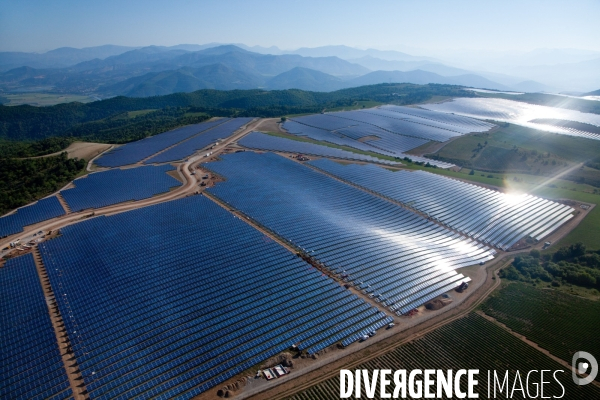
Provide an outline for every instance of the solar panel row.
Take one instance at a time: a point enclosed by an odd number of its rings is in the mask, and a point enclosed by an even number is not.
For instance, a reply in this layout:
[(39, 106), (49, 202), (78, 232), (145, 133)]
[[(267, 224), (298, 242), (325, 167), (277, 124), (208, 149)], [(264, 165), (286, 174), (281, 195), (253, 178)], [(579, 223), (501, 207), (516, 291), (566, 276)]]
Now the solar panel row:
[(49, 398), (62, 399), (70, 398), (72, 393), (69, 382), (59, 350), (54, 330), (52, 326), (44, 294), (38, 276), (32, 254), (27, 254), (17, 258), (9, 259), (4, 267), (0, 268), (0, 301), (2, 305), (0, 324), (1, 361), (0, 368), (0, 398), (11, 399)]
[(154, 154), (169, 147), (174, 145), (199, 133), (214, 127), (228, 120), (226, 119), (220, 119), (212, 121), (182, 127), (118, 147), (97, 159), (94, 163), (102, 167), (117, 167), (137, 163)]
[(220, 139), (226, 138), (230, 136), (236, 131), (249, 122), (254, 118), (235, 118), (224, 123), (212, 129), (202, 133), (172, 148), (149, 159), (144, 163), (159, 163), (180, 160), (188, 157), (198, 150), (206, 147), (214, 143)]
[(331, 270), (352, 282), (392, 310), (402, 314), (468, 279), (453, 270), (492, 259), (495, 251), (452, 232), (394, 204), (338, 181), (312, 169), (271, 153), (259, 154), (247, 152), (223, 156), (223, 161), (205, 164), (205, 167), (225, 177), (225, 181), (208, 191), (252, 218), (278, 235), (316, 258)]
[(65, 214), (65, 211), (56, 196), (51, 196), (35, 203), (18, 209), (15, 213), (0, 218), (0, 237), (3, 237), (18, 233), (23, 231), (23, 227), (57, 217)]
[[(533, 129), (571, 136), (577, 136), (600, 141), (600, 135), (597, 131), (597, 127), (600, 127), (600, 116), (595, 113), (588, 113), (557, 107), (551, 107), (504, 99), (492, 98), (457, 98), (447, 102), (426, 104), (421, 107), (437, 112), (450, 113), (473, 118), (484, 119), (489, 119), (521, 125)], [(568, 122), (580, 122), (578, 128), (567, 127)]]
[(508, 249), (524, 237), (529, 236), (538, 240), (549, 234), (572, 217), (573, 208), (562, 204), (529, 195), (510, 195), (423, 171), (399, 171), (395, 172), (368, 165), (363, 166), (353, 165), (343, 166), (337, 163), (325, 159), (312, 161), (311, 165), (352, 183), (407, 205), (464, 234), (503, 249)]
[[(419, 146), (427, 142), (428, 140), (408, 135), (402, 135), (385, 130), (371, 124), (351, 120), (344, 118), (339, 118), (346, 114), (342, 112), (340, 113), (318, 114), (294, 118), (294, 121), (315, 128), (322, 129), (342, 135), (354, 140), (364, 139), (360, 141), (372, 145), (378, 142), (380, 148), (384, 150), (396, 152), (403, 152)], [(368, 139), (372, 136), (377, 136), (379, 139)]]
[(278, 151), (298, 153), (317, 156), (333, 157), (343, 159), (373, 162), (385, 164), (398, 164), (398, 162), (383, 159), (330, 147), (278, 137), (258, 132), (251, 132), (250, 134), (241, 139), (238, 143), (243, 146), (248, 148), (273, 151)]
[(462, 133), (449, 129), (444, 129), (437, 127), (414, 122), (402, 118), (400, 114), (384, 110), (378, 110), (370, 111), (349, 111), (329, 114), (340, 118), (372, 125), (389, 132), (431, 140), (442, 142), (459, 135)]
[[(313, 139), (350, 147), (365, 151), (373, 152), (403, 159), (407, 157), (417, 162), (429, 163), (442, 168), (450, 168), (453, 164), (406, 154), (404, 152), (422, 145), (429, 140), (393, 133), (369, 124), (347, 120), (343, 118), (334, 117), (337, 113), (331, 114), (319, 114), (295, 118), (284, 123), (284, 129), (293, 134), (306, 136)], [(325, 127), (335, 127), (336, 130), (328, 131), (318, 125)], [(329, 121), (336, 119), (342, 122), (336, 125)]]
[[(331, 335), (337, 334), (336, 341), (375, 329), (391, 319), (274, 242), (205, 197), (195, 196), (106, 217), (99, 217), (63, 228), (60, 238), (40, 244), (40, 250), (58, 299), (58, 304), (90, 397), (95, 399), (132, 398), (189, 398), (202, 392), (297, 343), (311, 340), (310, 352), (330, 342)], [(357, 324), (311, 339), (325, 330), (320, 324), (336, 317), (346, 320), (357, 317)]]
[(428, 109), (390, 105), (383, 105), (375, 110), (381, 110), (392, 111), (401, 114), (401, 117), (409, 119), (410, 116), (415, 117), (410, 120), (428, 125), (439, 126), (448, 129), (455, 130), (462, 133), (481, 132), (485, 132), (494, 127), (493, 124), (464, 116), (448, 114), (429, 110)]
[(121, 170), (117, 169), (90, 174), (86, 177), (74, 180), (75, 187), (61, 191), (61, 194), (71, 209), (75, 212), (90, 208), (100, 208), (126, 201), (146, 199), (160, 193), (167, 192), (170, 188), (182, 185), (178, 180), (168, 175), (167, 172), (176, 169), (168, 164), (161, 166), (148, 166)]
[(289, 133), (297, 135), (306, 136), (312, 139), (350, 147), (365, 151), (371, 151), (390, 156), (395, 156), (395, 153), (390, 151), (379, 149), (338, 133), (317, 128), (302, 124), (293, 120), (287, 120), (283, 125), (284, 127)]

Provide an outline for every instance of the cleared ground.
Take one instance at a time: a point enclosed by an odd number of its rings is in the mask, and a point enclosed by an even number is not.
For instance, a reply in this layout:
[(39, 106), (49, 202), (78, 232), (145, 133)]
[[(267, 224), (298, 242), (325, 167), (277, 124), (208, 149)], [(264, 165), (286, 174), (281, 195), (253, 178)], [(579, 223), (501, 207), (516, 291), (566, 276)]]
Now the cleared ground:
[[(69, 158), (77, 158), (81, 159), (90, 160), (91, 159), (113, 146), (114, 145), (103, 143), (81, 142), (74, 142), (65, 149), (51, 154), (45, 155), (39, 157), (44, 157), (55, 156), (60, 154), (66, 151)], [(40, 158), (38, 157), (31, 157), (34, 158)]]

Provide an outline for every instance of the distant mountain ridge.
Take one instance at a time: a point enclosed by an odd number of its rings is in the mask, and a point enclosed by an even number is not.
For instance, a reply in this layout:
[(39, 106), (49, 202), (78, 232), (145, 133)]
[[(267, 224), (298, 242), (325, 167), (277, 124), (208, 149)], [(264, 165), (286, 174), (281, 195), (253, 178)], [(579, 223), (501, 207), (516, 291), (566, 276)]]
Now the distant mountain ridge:
[[(526, 90), (510, 85), (504, 85), (466, 70), (447, 66), (432, 59), (411, 56), (402, 52), (354, 49), (346, 46), (331, 46), (309, 49), (298, 49), (295, 54), (277, 50), (283, 54), (264, 54), (233, 45), (197, 45), (186, 44), (169, 47), (161, 46), (150, 46), (139, 48), (123, 48), (116, 46), (82, 49), (58, 49), (52, 54), (65, 53), (71, 61), (78, 57), (89, 58), (68, 67), (54, 68), (37, 68), (23, 66), (0, 73), (0, 90), (6, 92), (17, 90), (35, 90), (41, 88), (60, 93), (83, 93), (106, 97), (121, 95), (140, 97), (162, 95), (206, 89), (230, 90), (259, 88), (271, 90), (293, 88), (312, 91), (332, 91), (340, 89), (381, 83), (448, 84), (502, 90)], [(521, 82), (520, 86), (542, 91), (544, 86), (535, 82)], [(373, 57), (377, 55), (390, 58), (386, 60)], [(408, 71), (394, 70), (395, 67), (408, 69)], [(110, 54), (104, 58), (90, 56)], [(348, 60), (340, 57), (361, 57)], [(372, 70), (381, 66), (387, 70)], [(3, 56), (7, 53), (0, 53), (0, 65)], [(259, 48), (261, 52), (269, 48)]]
[(0, 52), (0, 71), (6, 71), (15, 68), (26, 66), (34, 68), (62, 68), (74, 65), (81, 62), (91, 60), (97, 58), (102, 59), (136, 49), (135, 47), (108, 45), (92, 47), (79, 49), (66, 47), (56, 49), (40, 54), (36, 53), (14, 52)]

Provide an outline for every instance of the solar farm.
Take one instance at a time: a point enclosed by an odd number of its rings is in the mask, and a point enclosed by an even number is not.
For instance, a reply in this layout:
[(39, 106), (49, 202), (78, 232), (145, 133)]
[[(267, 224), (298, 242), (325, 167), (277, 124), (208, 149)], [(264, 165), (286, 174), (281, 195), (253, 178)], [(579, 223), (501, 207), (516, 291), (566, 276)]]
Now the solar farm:
[(116, 169), (94, 173), (84, 178), (77, 179), (73, 183), (75, 187), (60, 192), (72, 211), (79, 211), (91, 208), (100, 208), (127, 201), (144, 199), (168, 191), (172, 188), (181, 185), (178, 180), (165, 173), (176, 169), (168, 164), (162, 166), (149, 166), (122, 170)]
[[(91, 171), (49, 197), (0, 218), (0, 237), (6, 237), (11, 256), (0, 267), (0, 291), (4, 304), (2, 315), (3, 366), (0, 388), (2, 398), (149, 399), (193, 398), (206, 392), (213, 393), (233, 380), (276, 366), (270, 360), (292, 353), (299, 370), (319, 357), (326, 361), (352, 353), (465, 302), (486, 279), (486, 269), (525, 240), (541, 244), (569, 224), (576, 214), (570, 205), (526, 194), (511, 194), (422, 170), (405, 169), (405, 158), (447, 170), (454, 165), (406, 153), (430, 142), (443, 143), (458, 136), (490, 131), (495, 125), (473, 118), (418, 108), (387, 105), (376, 108), (293, 117), (279, 123), (280, 132), (259, 131), (263, 118), (222, 118), (179, 128), (115, 148), (93, 160)], [(425, 305), (443, 300), (447, 308), (431, 311)]]
[(417, 108), (388, 105), (374, 109), (328, 113), (293, 118), (284, 124), (285, 129), (290, 133), (328, 142), (400, 158), (409, 157), (417, 161), (424, 161), (443, 168), (450, 168), (452, 164), (426, 159), (412, 155), (408, 156), (405, 152), (420, 146), (431, 141), (444, 142), (454, 137), (473, 132), (485, 132), (492, 128), (493, 124), (462, 116), (447, 115), (442, 113)]

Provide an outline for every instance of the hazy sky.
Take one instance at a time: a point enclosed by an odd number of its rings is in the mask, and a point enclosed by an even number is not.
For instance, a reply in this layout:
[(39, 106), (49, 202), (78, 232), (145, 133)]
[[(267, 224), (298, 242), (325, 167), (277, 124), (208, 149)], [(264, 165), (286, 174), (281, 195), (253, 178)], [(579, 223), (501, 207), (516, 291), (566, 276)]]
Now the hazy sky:
[(362, 1), (346, 0), (342, 1), (228, 0), (209, 1), (105, 0), (100, 1), (38, 0), (0, 0), (0, 51), (44, 51), (64, 46), (83, 47), (110, 44), (137, 46), (151, 45), (200, 44), (212, 42), (243, 43), (250, 45), (277, 46), (283, 49), (338, 44), (367, 48), (406, 50), (422, 49), (426, 50), (459, 49), (514, 50), (525, 51), (537, 48), (574, 48), (600, 51), (600, 0), (546, 0), (542, 1), (482, 0), (445, 1), (429, 0)]

